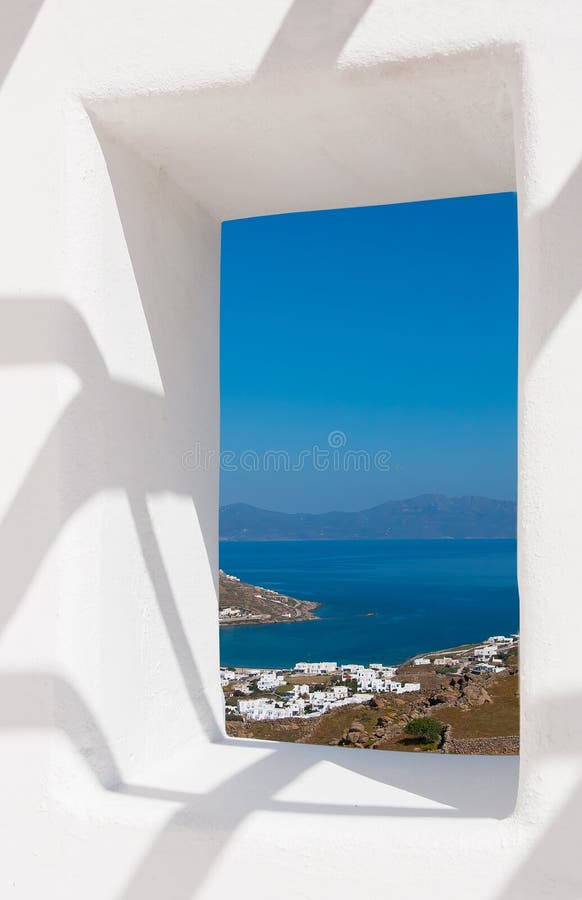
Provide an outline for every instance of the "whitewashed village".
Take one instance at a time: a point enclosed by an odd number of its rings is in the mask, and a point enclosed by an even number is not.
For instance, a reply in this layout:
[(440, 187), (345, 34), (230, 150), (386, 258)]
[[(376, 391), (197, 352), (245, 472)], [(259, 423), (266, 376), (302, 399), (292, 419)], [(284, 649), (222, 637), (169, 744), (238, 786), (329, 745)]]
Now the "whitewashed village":
[(519, 637), (514, 634), (508, 637), (499, 635), (489, 637), (481, 644), (463, 647), (428, 655), (419, 655), (398, 666), (374, 662), (367, 665), (355, 664), (340, 664), (331, 661), (311, 662), (297, 662), (293, 668), (272, 670), (222, 667), (220, 672), (221, 682), (226, 698), (226, 717), (255, 722), (283, 719), (303, 719), (316, 718), (344, 706), (365, 704), (381, 694), (412, 694), (422, 691), (422, 681), (406, 680), (410, 671), (445, 674), (453, 676), (468, 675), (486, 676), (505, 672), (505, 658), (508, 652), (517, 648)]

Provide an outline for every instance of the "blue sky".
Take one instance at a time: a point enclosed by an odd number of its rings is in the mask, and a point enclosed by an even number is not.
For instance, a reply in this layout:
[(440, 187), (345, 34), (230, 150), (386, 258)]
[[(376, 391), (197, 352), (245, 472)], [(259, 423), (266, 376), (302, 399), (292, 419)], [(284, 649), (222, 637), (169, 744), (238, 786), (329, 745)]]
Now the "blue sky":
[[(221, 477), (221, 503), (242, 502), (284, 511), (355, 510), (421, 493), (474, 494), (507, 499), (516, 497), (517, 299), (517, 213), (514, 193), (425, 202), (273, 216), (222, 223), (221, 305), (221, 449), (233, 452)], [(300, 471), (265, 471), (261, 456), (268, 450), (287, 450), (294, 465), (301, 450), (329, 448), (328, 434), (339, 431), (345, 435), (345, 449), (390, 453), (389, 465), (358, 472), (330, 459), (327, 470), (318, 470), (307, 458)], [(244, 456), (247, 472), (238, 464), (245, 449), (258, 456)]]

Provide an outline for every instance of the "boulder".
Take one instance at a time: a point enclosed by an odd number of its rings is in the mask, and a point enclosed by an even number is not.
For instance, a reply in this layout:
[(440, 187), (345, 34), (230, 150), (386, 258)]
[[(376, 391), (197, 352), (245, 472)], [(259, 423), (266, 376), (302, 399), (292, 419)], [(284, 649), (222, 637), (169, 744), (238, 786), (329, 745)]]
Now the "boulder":
[(344, 733), (341, 738), (337, 743), (340, 745), (363, 748), (369, 746), (370, 741), (370, 737), (363, 724), (358, 721), (354, 721)]
[(354, 721), (348, 728), (348, 732), (363, 732), (366, 730), (365, 727), (362, 723), (358, 721)]
[(484, 703), (491, 702), (491, 698), (484, 686), (475, 682), (464, 685), (458, 705), (466, 708), (483, 705)]
[(454, 703), (458, 696), (458, 692), (450, 688), (436, 691), (428, 697), (430, 707), (431, 706)]

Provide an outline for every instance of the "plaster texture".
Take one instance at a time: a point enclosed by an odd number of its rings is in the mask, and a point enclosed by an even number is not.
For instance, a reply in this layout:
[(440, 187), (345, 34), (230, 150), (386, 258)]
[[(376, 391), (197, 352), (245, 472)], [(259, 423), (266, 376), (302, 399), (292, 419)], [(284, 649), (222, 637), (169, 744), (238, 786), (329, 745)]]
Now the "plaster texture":
[[(582, 103), (582, 21), (577, 3), (564, 0), (320, 0), (174, 0), (166, 4), (129, 0), (4, 0), (0, 47), (0, 394), (6, 411), (0, 453), (0, 766), (3, 857), (0, 873), (2, 897), (66, 900), (217, 900), (228, 895), (259, 900), (423, 893), (476, 900), (580, 900), (582, 887), (578, 848), (582, 816), (581, 520), (582, 394)], [(225, 218), (513, 190), (518, 191), (520, 240), (519, 558), (521, 603), (522, 755), (517, 759), (386, 754), (229, 740), (224, 735), (218, 671), (216, 471), (191, 471), (182, 461), (195, 442), (218, 447), (218, 318), (220, 221)]]

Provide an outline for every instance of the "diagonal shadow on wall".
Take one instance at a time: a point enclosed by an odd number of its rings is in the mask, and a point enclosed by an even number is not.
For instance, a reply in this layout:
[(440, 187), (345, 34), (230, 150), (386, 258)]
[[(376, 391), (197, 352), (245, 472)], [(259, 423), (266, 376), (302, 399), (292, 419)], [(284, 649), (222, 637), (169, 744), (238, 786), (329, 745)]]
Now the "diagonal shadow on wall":
[[(166, 427), (180, 428), (173, 412), (182, 409), (174, 394), (180, 367), (172, 330), (163, 328), (149, 302), (147, 276), (131, 254), (166, 394), (165, 398), (111, 377), (86, 324), (63, 300), (4, 300), (0, 309), (0, 355), (9, 364), (44, 361), (69, 364), (81, 378), (82, 389), (61, 416), (33, 464), (0, 530), (0, 551), (9, 589), (2, 597), (2, 615), (5, 622), (20, 602), (48, 551), (72, 514), (93, 496), (113, 485), (127, 492), (146, 561), (172, 646), (196, 711), (212, 740), (222, 732), (200, 687), (201, 678), (184, 632), (147, 512), (146, 497), (153, 492), (168, 489), (192, 498), (197, 509), (209, 503), (200, 486), (176, 463), (164, 457)], [(359, 754), (340, 749), (274, 746), (270, 756), (247, 768), (206, 795), (178, 794), (147, 785), (124, 785), (105, 735), (71, 686), (61, 681), (51, 685), (60, 714), (57, 720), (105, 789), (116, 783), (122, 793), (183, 803), (183, 807), (156, 839), (122, 896), (124, 900), (183, 899), (194, 897), (215, 860), (242, 821), (256, 809), (281, 810), (320, 814), (445, 816), (496, 815), (487, 804), (475, 803), (467, 785), (474, 780), (479, 761), (467, 760), (456, 783), (442, 777), (444, 768), (459, 759), (401, 760), (379, 754)], [(321, 759), (451, 806), (451, 811), (410, 810), (283, 803), (274, 799), (276, 792)], [(322, 16), (322, 5), (296, 0), (264, 60), (262, 75), (293, 63), (299, 49), (313, 65), (331, 65), (369, 3), (352, 2)], [(18, 709), (5, 710), (6, 723), (51, 724), (51, 717), (44, 718), (48, 701), (44, 692), (49, 675), (24, 674), (4, 683), (10, 694), (23, 699)], [(61, 446), (80, 442), (87, 459), (62, 488), (58, 516), (48, 516), (42, 511), (50, 508)], [(575, 828), (577, 808), (573, 797), (548, 831), (548, 847), (555, 850), (565, 827)], [(530, 860), (503, 896), (503, 900), (526, 895), (532, 872)], [(141, 443), (155, 441), (158, 432), (160, 453), (137, 465)], [(21, 40), (38, 6), (27, 4), (21, 21)], [(130, 212), (120, 200), (120, 212), (131, 249)], [(579, 287), (577, 275), (564, 293), (563, 313)], [(214, 843), (208, 847), (205, 824), (216, 822)], [(91, 751), (75, 737), (80, 733), (91, 735)], [(12, 61), (20, 43), (16, 33), (12, 55), (2, 56)], [(553, 214), (562, 214), (559, 198)], [(34, 533), (29, 532), (32, 518), (36, 516)], [(201, 839), (193, 855), (193, 838)]]
[(314, 3), (310, 0), (296, 0), (291, 5), (271, 44), (265, 54), (256, 75), (257, 78), (268, 78), (297, 67), (303, 70), (311, 68), (328, 69), (334, 65), (341, 51), (367, 10), (371, 6), (372, 0), (329, 0), (323, 3)]
[[(112, 377), (86, 324), (77, 311), (60, 299), (17, 299), (0, 302), (0, 361), (7, 365), (66, 363), (78, 375), (82, 387), (59, 418), (33, 463), (0, 528), (0, 554), (4, 581), (2, 621), (7, 622), (69, 518), (91, 498), (110, 486), (127, 492), (143, 554), (172, 647), (195, 711), (212, 740), (223, 733), (201, 688), (201, 678), (181, 622), (145, 501), (149, 494), (168, 489), (198, 501), (196, 481), (165, 453), (174, 412), (184, 409), (172, 394), (173, 372), (179, 373), (171, 331), (162, 340), (169, 357), (158, 354), (166, 392), (165, 397)], [(447, 815), (496, 814), (479, 803), (468, 804), (465, 788), (475, 777), (470, 764), (465, 778), (455, 782), (452, 793), (442, 787), (441, 771), (422, 766), (412, 775), (409, 764), (361, 758), (340, 749), (274, 746), (272, 754), (205, 795), (177, 795), (151, 786), (124, 785), (115, 756), (100, 725), (70, 683), (46, 672), (5, 675), (0, 685), (4, 696), (0, 708), (4, 727), (58, 727), (65, 732), (102, 787), (140, 796), (184, 803), (155, 843), (128, 888), (127, 897), (147, 897), (153, 885), (165, 884), (168, 899), (192, 897), (238, 826), (256, 809), (342, 815)], [(284, 803), (274, 800), (275, 792), (323, 758), (382, 782), (449, 804), (451, 810), (414, 810)], [(56, 516), (45, 513), (53, 507), (62, 447), (74, 446), (79, 462), (62, 487)], [(219, 821), (211, 846), (200, 830), (201, 823)], [(146, 465), (140, 450), (145, 442), (161, 446)], [(159, 311), (149, 314), (148, 321), (154, 340), (162, 326), (150, 321)], [(200, 835), (200, 852), (192, 854), (192, 836)], [(148, 298), (148, 287), (142, 287), (143, 297)]]
[[(167, 411), (165, 397), (111, 377), (85, 322), (71, 306), (60, 299), (0, 300), (0, 363), (15, 365), (33, 363), (66, 363), (77, 373), (83, 386), (61, 414), (37, 455), (0, 525), (0, 565), (3, 575), (3, 590), (0, 605), (0, 629), (4, 627), (29, 587), (42, 562), (72, 515), (93, 497), (110, 487), (125, 491), (132, 500), (165, 490), (191, 497), (195, 506), (197, 481), (176, 461), (167, 456)], [(222, 733), (202, 688), (202, 681), (183, 628), (167, 574), (159, 562), (159, 550), (151, 536), (142, 552), (150, 562), (158, 604), (194, 710), (209, 737), (214, 739)], [(75, 447), (76, 465), (70, 467), (65, 485), (59, 477), (63, 449)], [(142, 449), (145, 444), (154, 449), (145, 460)]]
[[(507, 801), (501, 810), (497, 800), (489, 795), (486, 780), (481, 791), (474, 789), (481, 761), (443, 758), (431, 760), (394, 759), (382, 754), (354, 754), (336, 749), (279, 745), (275, 744), (270, 755), (226, 780), (208, 794), (195, 796), (144, 785), (123, 786), (120, 790), (131, 795), (180, 802), (184, 804), (158, 836), (121, 896), (125, 900), (151, 900), (163, 893), (167, 900), (183, 900), (196, 896), (215, 861), (244, 820), (256, 810), (291, 811), (324, 815), (375, 816), (467, 816), (506, 817), (513, 809), (512, 777), (508, 778)], [(167, 395), (171, 397), (186, 366), (167, 363), (185, 352), (179, 336), (179, 346), (169, 343), (160, 322), (160, 300), (155, 291), (155, 261), (167, 254), (161, 245), (149, 243), (149, 252), (144, 253), (144, 229), (151, 228), (130, 184), (131, 151), (116, 144), (95, 116), (92, 121), (103, 149), (133, 269)], [(275, 799), (276, 792), (322, 759), (366, 776), (450, 806), (449, 810), (391, 808), (280, 802)], [(267, 79), (276, 69), (279, 73), (298, 58), (297, 47), (308, 48), (310, 65), (330, 66), (369, 3), (352, 3), (344, 8), (349, 15), (337, 16), (300, 1), (294, 4), (256, 76)], [(148, 532), (147, 512), (140, 499), (132, 503), (137, 530)], [(449, 766), (455, 766), (455, 780), (443, 776)], [(315, 16), (315, 39), (309, 27)], [(253, 742), (242, 742), (240, 746), (251, 747)]]
[[(487, 816), (504, 818), (512, 812), (514, 798), (510, 787), (507, 796), (507, 807), (502, 811), (485, 795), (488, 786), (483, 784), (483, 796), (477, 797), (472, 782), (476, 778), (475, 760), (467, 760), (466, 781), (458, 758), (454, 759), (456, 784), (452, 785), (432, 761), (422, 760), (423, 765), (378, 757), (378, 770), (368, 754), (353, 755), (321, 748), (275, 746), (270, 756), (231, 778), (203, 797), (170, 792), (142, 785), (123, 788), (127, 793), (183, 802), (183, 807), (171, 820), (151, 847), (120, 900), (153, 900), (152, 884), (164, 884), (168, 900), (186, 900), (196, 895), (212, 868), (213, 863), (243, 821), (255, 810), (298, 812), (316, 815), (415, 816)], [(355, 809), (338, 805), (285, 803), (274, 799), (277, 791), (322, 759), (411, 792), (449, 805), (451, 810)], [(548, 828), (539, 844), (499, 900), (539, 896), (542, 870), (548, 885), (555, 878), (555, 860), (562, 860), (563, 900), (573, 900), (580, 896), (580, 878), (576, 871), (575, 837), (579, 821), (578, 801), (581, 793), (577, 790)], [(582, 266), (574, 264), (562, 295), (552, 314), (545, 311), (541, 315), (553, 315), (550, 331), (560, 323), (582, 283)], [(543, 216), (567, 216), (571, 201), (568, 197), (570, 183)], [(122, 184), (109, 167), (123, 223), (132, 220), (132, 214), (124, 205)], [(209, 846), (207, 833), (200, 830), (200, 822), (210, 823), (219, 837)], [(136, 255), (132, 253), (137, 281), (146, 291)], [(554, 745), (548, 748), (548, 758), (554, 756), (560, 745), (559, 734), (554, 733)], [(199, 837), (199, 852), (194, 852), (187, 835)], [(550, 718), (553, 710), (548, 706), (540, 715)], [(125, 234), (131, 251), (131, 230), (129, 226)], [(576, 248), (573, 243), (565, 252), (572, 254)], [(173, 873), (172, 882), (168, 884), (168, 871)], [(581, 169), (572, 178), (577, 182)]]
[[(551, 252), (544, 255), (544, 268), (536, 273), (540, 292), (546, 295), (542, 301), (537, 303), (534, 310), (529, 311), (530, 316), (535, 315), (537, 342), (531, 342), (530, 355), (532, 363), (549, 342), (552, 334), (565, 319), (572, 304), (576, 299), (582, 287), (582, 254), (580, 250), (582, 223), (582, 162), (580, 162), (551, 204), (532, 220), (531, 227), (536, 235), (536, 241), (551, 248)], [(560, 234), (560, 242), (556, 245), (555, 234)], [(555, 285), (561, 285), (561, 289), (557, 291)], [(547, 278), (549, 288), (544, 287)]]
[[(496, 900), (532, 900), (539, 897), (554, 897), (558, 900), (578, 900), (582, 895), (582, 872), (580, 864), (580, 811), (582, 807), (582, 776), (556, 815), (551, 818), (541, 837), (536, 839), (525, 860), (498, 896)], [(531, 710), (537, 721), (544, 721), (546, 739), (544, 749), (529, 761), (530, 770), (538, 774), (537, 790), (544, 789), (544, 780), (552, 776), (545, 771), (545, 763), (557, 760), (569, 761), (582, 759), (582, 695), (559, 695)], [(546, 792), (551, 798), (551, 791), (546, 786)]]
[(3, 0), (2, 5), (0, 23), (0, 88), (10, 70), (15, 59), (42, 5), (43, 0)]
[[(480, 760), (473, 758), (427, 757), (410, 759), (406, 754), (364, 753), (338, 748), (281, 745), (245, 740), (227, 742), (232, 747), (270, 749), (270, 754), (241, 769), (207, 793), (180, 792), (149, 785), (124, 783), (114, 754), (94, 714), (68, 681), (48, 671), (4, 673), (0, 678), (0, 727), (24, 729), (60, 728), (101, 787), (125, 796), (182, 805), (160, 834), (122, 895), (127, 900), (158, 900), (161, 890), (165, 900), (185, 900), (195, 896), (218, 857), (239, 825), (254, 811), (297, 813), (325, 816), (372, 817), (467, 817), (500, 814), (499, 808), (487, 809), (487, 785), (480, 799), (475, 797), (474, 786), (479, 779)], [(446, 809), (336, 804), (310, 802), (296, 803), (275, 799), (276, 793), (312, 766), (324, 760), (387, 785), (448, 804), (454, 802), (457, 806)], [(446, 773), (454, 766), (454, 782)]]

